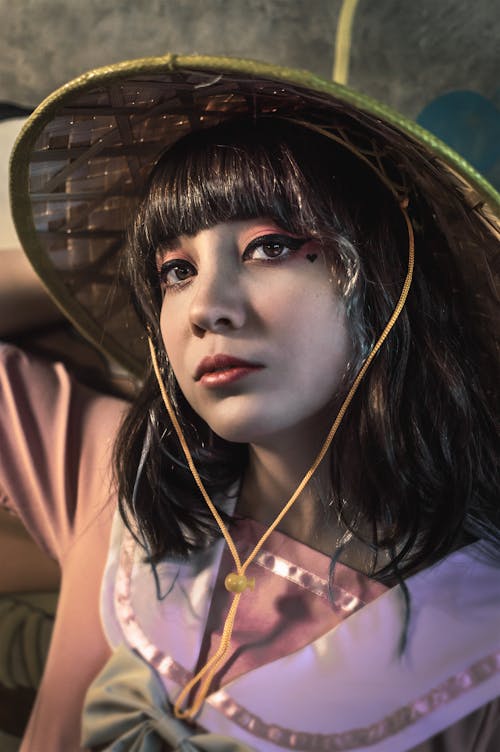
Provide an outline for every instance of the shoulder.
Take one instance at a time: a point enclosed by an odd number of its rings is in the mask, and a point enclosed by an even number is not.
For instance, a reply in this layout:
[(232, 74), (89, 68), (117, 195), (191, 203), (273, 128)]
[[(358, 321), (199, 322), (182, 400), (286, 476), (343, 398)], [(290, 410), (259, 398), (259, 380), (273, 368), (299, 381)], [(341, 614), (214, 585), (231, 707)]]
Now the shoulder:
[(5, 502), (22, 520), (30, 533), (46, 551), (60, 561), (77, 532), (87, 526), (112, 497), (111, 459), (114, 439), (127, 405), (124, 401), (98, 393), (79, 384), (62, 364), (36, 358), (9, 344), (0, 344), (0, 443), (2, 450), (0, 461), (0, 484)]

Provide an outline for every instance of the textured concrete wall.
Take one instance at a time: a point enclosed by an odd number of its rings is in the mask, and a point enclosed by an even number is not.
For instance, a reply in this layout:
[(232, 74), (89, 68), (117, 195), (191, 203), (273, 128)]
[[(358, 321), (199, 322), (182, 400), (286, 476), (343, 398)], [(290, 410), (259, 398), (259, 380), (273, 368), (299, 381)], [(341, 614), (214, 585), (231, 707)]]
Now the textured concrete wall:
[[(223, 54), (255, 58), (291, 66), (304, 67), (326, 77), (331, 77), (337, 23), (342, 0), (132, 0), (0, 0), (1, 37), (0, 54), (0, 97), (28, 104), (36, 103), (58, 85), (88, 69), (122, 59), (159, 54), (165, 52)], [(355, 11), (350, 82), (354, 85), (416, 116), (429, 92), (461, 87), (471, 88), (489, 97), (498, 92), (499, 64), (498, 47), (500, 6), (491, 0), (384, 0), (359, 0)]]
[(340, 0), (212, 0), (76, 0), (0, 0), (0, 13), (3, 27), (0, 54), (0, 97), (15, 98), (25, 103), (36, 102), (58, 85), (88, 69), (122, 59), (161, 54), (165, 52), (219, 54), (255, 58), (293, 66), (308, 67), (328, 77), (331, 73), (333, 41)]
[[(295, 67), (304, 67), (328, 79), (332, 76), (337, 28), (342, 9), (352, 4), (353, 0), (132, 0), (0, 0), (1, 37), (0, 54), (0, 99), (34, 105), (57, 86), (88, 69), (124, 59), (172, 52), (216, 54), (249, 57)], [(348, 83), (417, 120), (451, 144), (500, 187), (499, 65), (500, 5), (490, 0), (358, 0), (355, 7), (350, 48)]]

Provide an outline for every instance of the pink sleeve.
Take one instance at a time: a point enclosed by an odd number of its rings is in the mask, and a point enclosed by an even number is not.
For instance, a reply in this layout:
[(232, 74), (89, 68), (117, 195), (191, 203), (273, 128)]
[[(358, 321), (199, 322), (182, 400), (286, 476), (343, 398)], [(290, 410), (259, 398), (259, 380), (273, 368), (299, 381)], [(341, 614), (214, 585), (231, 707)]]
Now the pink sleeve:
[(114, 497), (111, 491), (111, 457), (113, 441), (126, 404), (120, 400), (97, 394), (75, 383), (62, 364), (45, 362), (27, 355), (11, 345), (0, 343), (0, 502), (20, 517), (29, 532), (44, 550), (59, 561), (63, 560), (76, 535), (88, 526)]

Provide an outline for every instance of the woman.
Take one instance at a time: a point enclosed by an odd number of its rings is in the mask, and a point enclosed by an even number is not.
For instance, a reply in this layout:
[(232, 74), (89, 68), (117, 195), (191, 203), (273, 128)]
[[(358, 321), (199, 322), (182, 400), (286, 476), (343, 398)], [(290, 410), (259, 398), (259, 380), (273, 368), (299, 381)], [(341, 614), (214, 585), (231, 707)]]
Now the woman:
[[(138, 318), (149, 339), (152, 364), (119, 433), (115, 451), (120, 515), (115, 516), (108, 553), (109, 519), (116, 504), (115, 491), (97, 492), (92, 506), (80, 489), (90, 476), (109, 483), (109, 446), (122, 404), (86, 396), (65, 417), (78, 425), (76, 493), (68, 493), (64, 472), (55, 490), (62, 511), (52, 515), (66, 531), (59, 630), (66, 632), (79, 596), (89, 623), (84, 640), (91, 660), (66, 705), (71, 723), (83, 703), (83, 745), (95, 749), (174, 749), (189, 735), (194, 749), (421, 749), (493, 747), (498, 735), (498, 508), (494, 502), (492, 390), (494, 379), (489, 271), (495, 245), (485, 206), (467, 200), (458, 170), (490, 200), (494, 192), (437, 143), (402, 120), (365, 99), (300, 74), (238, 61), (169, 58), (135, 62), (98, 72), (57, 92), (37, 115), (19, 143), (13, 161), (15, 218), (28, 253), (67, 314), (108, 352), (133, 370), (138, 357), (127, 351), (124, 309), (118, 293), (109, 301), (121, 267), (126, 266)], [(24, 748), (36, 748), (54, 704), (61, 652), (56, 628), (48, 669)], [(125, 253), (121, 255), (123, 223), (147, 182)], [(76, 744), (65, 720), (51, 736), (54, 750)], [(104, 566), (100, 626), (95, 595)], [(73, 634), (65, 648), (74, 656), (79, 639)], [(430, 155), (425, 141), (447, 162)], [(89, 545), (95, 553), (89, 573)]]

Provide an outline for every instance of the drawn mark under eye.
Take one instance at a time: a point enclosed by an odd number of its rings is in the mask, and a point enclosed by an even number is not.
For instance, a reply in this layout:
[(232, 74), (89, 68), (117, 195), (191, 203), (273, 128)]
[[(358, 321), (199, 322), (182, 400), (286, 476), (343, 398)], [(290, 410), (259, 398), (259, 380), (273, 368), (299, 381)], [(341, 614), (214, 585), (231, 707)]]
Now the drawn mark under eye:
[(267, 234), (253, 239), (246, 247), (241, 258), (245, 261), (251, 260), (267, 262), (268, 263), (284, 261), (298, 251), (304, 244), (308, 242), (309, 238), (298, 238), (287, 235), (275, 234)]
[(196, 275), (196, 270), (192, 264), (186, 260), (182, 259), (172, 259), (163, 263), (159, 270), (159, 275), (160, 283), (163, 289), (181, 288), (190, 278)]

